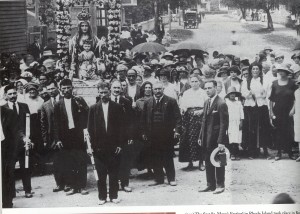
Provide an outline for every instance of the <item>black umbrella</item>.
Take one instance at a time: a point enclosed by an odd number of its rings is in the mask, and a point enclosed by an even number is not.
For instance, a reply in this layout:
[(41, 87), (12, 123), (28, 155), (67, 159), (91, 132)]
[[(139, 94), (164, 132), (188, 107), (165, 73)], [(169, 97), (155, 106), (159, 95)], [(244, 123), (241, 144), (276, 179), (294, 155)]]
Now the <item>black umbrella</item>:
[(203, 55), (203, 54), (205, 51), (203, 47), (199, 44), (194, 42), (183, 42), (179, 44), (173, 52), (175, 53), (173, 54), (179, 55), (183, 53), (187, 53), (189, 55)]
[(131, 49), (131, 52), (135, 52), (142, 53), (147, 52), (156, 53), (163, 52), (167, 52), (166, 48), (162, 45), (158, 43), (154, 42), (146, 42), (135, 46), (135, 47)]

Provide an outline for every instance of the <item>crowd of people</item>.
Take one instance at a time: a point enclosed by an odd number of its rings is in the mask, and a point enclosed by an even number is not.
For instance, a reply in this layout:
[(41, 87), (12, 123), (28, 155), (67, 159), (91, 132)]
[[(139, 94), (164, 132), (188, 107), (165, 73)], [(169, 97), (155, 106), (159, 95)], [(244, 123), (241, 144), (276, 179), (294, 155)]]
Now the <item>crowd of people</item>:
[[(73, 95), (73, 83), (62, 61), (58, 59), (53, 50), (45, 50), (39, 54), (27, 54), (20, 61), (15, 54), (1, 54), (1, 128), (3, 176), (2, 185), (3, 207), (12, 207), (12, 199), (15, 195), (15, 163), (19, 162), (22, 180), (26, 198), (33, 198), (31, 184), (32, 170), (36, 168), (42, 173), (46, 162), (53, 162), (53, 172), (56, 184), (53, 192), (65, 191), (68, 196), (78, 193), (87, 195), (87, 166), (90, 157), (94, 157), (98, 179), (99, 204), (106, 204), (107, 192), (112, 203), (119, 203), (118, 191), (132, 192), (129, 176), (131, 169), (146, 170), (150, 179), (154, 178), (154, 182), (149, 186), (164, 184), (164, 169), (169, 185), (177, 186), (174, 162), (174, 146), (179, 144), (179, 162), (187, 162), (186, 172), (192, 170), (196, 161), (200, 171), (207, 171), (207, 187), (201, 191), (212, 191), (216, 194), (224, 192), (225, 166), (215, 167), (210, 160), (210, 155), (216, 147), (222, 152), (227, 146), (230, 151), (230, 159), (236, 161), (242, 158), (254, 159), (259, 157), (262, 149), (264, 159), (271, 159), (270, 150), (277, 150), (275, 161), (282, 159), (283, 153), (287, 153), (290, 159), (300, 161), (295, 155), (296, 142), (300, 142), (299, 126), (300, 78), (300, 53), (292, 55), (293, 64), (286, 64), (284, 55), (267, 47), (252, 60), (214, 51), (211, 56), (206, 51), (199, 51), (191, 56), (187, 52), (145, 53), (124, 54), (120, 51), (121, 59), (114, 73), (101, 74), (98, 86), (98, 95), (90, 107), (82, 97)], [(127, 34), (136, 42), (142, 38), (137, 30)], [(88, 130), (92, 151), (88, 150), (83, 129)], [(25, 166), (25, 146), (29, 148), (29, 167)], [(30, 128), (26, 122), (26, 114), (30, 114)], [(109, 191), (105, 182), (109, 175)], [(92, 46), (89, 42), (82, 45)]]

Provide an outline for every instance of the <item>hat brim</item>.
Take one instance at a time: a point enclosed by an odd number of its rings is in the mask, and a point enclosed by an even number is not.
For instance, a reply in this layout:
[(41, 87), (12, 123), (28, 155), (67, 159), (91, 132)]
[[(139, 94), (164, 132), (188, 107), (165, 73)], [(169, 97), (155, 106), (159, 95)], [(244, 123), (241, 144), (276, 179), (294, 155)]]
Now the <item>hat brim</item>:
[[(221, 167), (220, 162), (216, 161), (215, 156), (218, 154), (219, 150), (218, 148), (215, 148), (211, 154), (210, 156), (210, 160), (213, 166), (217, 167)], [(230, 158), (230, 154), (229, 150), (225, 147), (225, 150), (227, 162), (229, 162)]]
[(241, 95), (241, 93), (239, 92), (230, 92), (226, 94), (225, 98), (228, 98), (230, 94), (234, 94), (237, 96), (235, 97), (240, 97)]
[(221, 77), (221, 75), (225, 73), (229, 76), (228, 73), (228, 71), (223, 69), (224, 70), (219, 70), (218, 75), (217, 73), (217, 77)]
[(288, 73), (289, 74), (293, 74), (293, 72), (289, 70), (285, 69), (277, 69), (277, 73), (278, 72), (282, 71)]
[(161, 58), (165, 59), (167, 57), (169, 57), (173, 59), (175, 57), (171, 55), (165, 55), (161, 57)]

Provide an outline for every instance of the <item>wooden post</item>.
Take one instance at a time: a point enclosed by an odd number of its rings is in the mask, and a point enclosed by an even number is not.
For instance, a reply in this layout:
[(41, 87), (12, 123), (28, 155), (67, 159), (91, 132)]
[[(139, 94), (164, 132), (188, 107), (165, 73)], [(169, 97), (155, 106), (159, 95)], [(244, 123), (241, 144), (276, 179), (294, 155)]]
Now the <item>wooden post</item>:
[(91, 16), (90, 24), (91, 24), (92, 31), (94, 35), (97, 35), (97, 17), (96, 19), (97, 13), (97, 8), (94, 2), (91, 1), (89, 5), (89, 12)]
[(170, 4), (168, 4), (168, 10), (169, 24), (169, 33), (171, 30), (172, 16), (170, 6)]
[(181, 12), (180, 5), (178, 11), (178, 16), (179, 26), (181, 26)]
[(155, 0), (154, 3), (154, 14), (155, 12), (154, 21), (154, 30), (156, 35), (158, 35), (159, 31), (158, 33), (158, 16), (159, 18), (158, 11), (158, 4), (157, 0)]

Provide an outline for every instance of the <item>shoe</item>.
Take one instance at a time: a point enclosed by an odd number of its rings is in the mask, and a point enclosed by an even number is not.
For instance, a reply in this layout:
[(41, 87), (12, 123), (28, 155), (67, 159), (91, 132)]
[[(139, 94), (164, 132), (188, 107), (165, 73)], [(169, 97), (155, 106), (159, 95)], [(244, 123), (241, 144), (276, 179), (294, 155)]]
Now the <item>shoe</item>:
[(223, 188), (218, 188), (220, 187), (216, 188), (216, 190), (212, 193), (215, 194), (219, 194), (225, 191), (225, 190), (224, 186)]
[(115, 204), (116, 204), (120, 203), (120, 199), (111, 199), (110, 201)]
[(106, 202), (106, 200), (99, 200), (98, 203), (98, 205), (104, 205)]
[(126, 192), (132, 192), (132, 188), (128, 187), (129, 186), (125, 186), (121, 188), (123, 189), (121, 190), (124, 190)]
[(187, 167), (183, 168), (184, 171), (192, 171), (193, 169), (193, 165), (194, 164), (190, 163), (189, 164)]
[(25, 193), (25, 198), (32, 198), (33, 197), (32, 193)]
[(65, 189), (61, 186), (57, 186), (57, 187), (53, 189), (53, 192), (57, 192), (62, 191)]
[(177, 186), (177, 185), (176, 181), (171, 181), (169, 182), (170, 186)]
[(79, 192), (77, 191), (79, 190), (73, 189), (70, 190), (70, 191), (65, 194), (68, 196), (73, 195)]
[(236, 160), (236, 158), (233, 154), (230, 158), (232, 161)]
[(235, 159), (236, 160), (238, 160), (239, 162), (240, 158), (241, 157), (236, 156)]
[(275, 161), (281, 160), (281, 156), (276, 156), (275, 159)]
[(208, 192), (215, 191), (216, 188), (214, 187), (208, 186), (204, 189), (201, 189), (197, 191), (199, 192)]
[(90, 193), (88, 191), (84, 189), (80, 189), (79, 191), (81, 194), (82, 195), (86, 195)]
[(201, 164), (199, 166), (199, 170), (201, 171), (205, 171), (206, 168), (205, 165)]
[(296, 162), (300, 162), (300, 155), (296, 160)]
[(165, 183), (163, 182), (156, 182), (148, 185), (149, 186), (155, 186), (160, 185)]
[(69, 192), (71, 189), (71, 187), (67, 186), (64, 187), (64, 192)]

